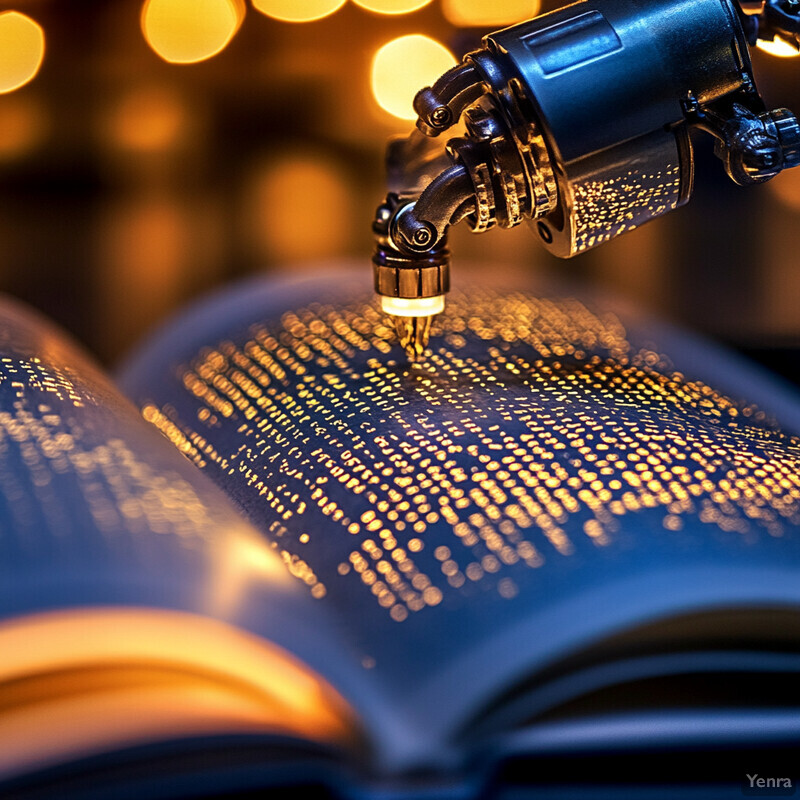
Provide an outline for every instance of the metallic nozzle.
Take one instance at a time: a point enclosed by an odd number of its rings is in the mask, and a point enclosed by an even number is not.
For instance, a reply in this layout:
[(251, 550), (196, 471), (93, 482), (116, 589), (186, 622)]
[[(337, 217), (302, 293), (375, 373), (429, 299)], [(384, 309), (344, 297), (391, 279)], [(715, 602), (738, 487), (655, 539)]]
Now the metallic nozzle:
[(404, 349), (409, 362), (413, 362), (423, 356), (429, 342), (431, 325), (433, 316), (416, 317), (396, 316), (394, 319), (396, 332), (401, 345)]
[(445, 295), (449, 290), (449, 256), (444, 235), (439, 242), (441, 247), (417, 254), (407, 254), (399, 251), (390, 235), (390, 229), (398, 214), (413, 206), (404, 203), (395, 195), (389, 195), (385, 204), (379, 207), (373, 227), (377, 241), (373, 261), (375, 289), (381, 300), (382, 311), (395, 318), (395, 325), (399, 339), (409, 359), (413, 361), (422, 356), (428, 344), (432, 318), (444, 310)]
[(393, 317), (398, 338), (410, 361), (414, 361), (423, 356), (429, 342), (431, 325), (433, 317), (444, 310), (445, 301), (444, 294), (432, 297), (413, 298), (381, 297), (382, 310)]

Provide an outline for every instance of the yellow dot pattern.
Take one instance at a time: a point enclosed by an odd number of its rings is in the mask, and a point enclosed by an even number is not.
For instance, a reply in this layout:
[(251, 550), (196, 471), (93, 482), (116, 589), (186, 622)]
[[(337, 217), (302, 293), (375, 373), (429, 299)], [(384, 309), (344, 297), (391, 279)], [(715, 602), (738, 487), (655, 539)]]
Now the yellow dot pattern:
[(681, 181), (680, 168), (676, 166), (653, 172), (628, 171), (624, 174), (600, 180), (590, 180), (577, 183), (573, 189), (574, 216), (576, 220), (576, 228), (574, 232), (576, 252), (581, 252), (607, 241), (679, 206)]
[(578, 300), (486, 291), (450, 295), (447, 312), (437, 320), (428, 357), (414, 366), (392, 358), (399, 353), (386, 319), (372, 302), (306, 305), (201, 350), (177, 372), (184, 396), (169, 403), (147, 403), (143, 411), (197, 466), (208, 471), (260, 525), (285, 558), (303, 560), (297, 575), (312, 588), (324, 582), (326, 595), (344, 583), (397, 622), (478, 593), (510, 602), (547, 563), (568, 561), (581, 551), (621, 547), (632, 527), (651, 539), (689, 536), (738, 537), (742, 544), (786, 534), (800, 523), (800, 441), (782, 433), (764, 413), (677, 373), (656, 347), (634, 347), (615, 314), (595, 312)]
[(0, 551), (5, 565), (21, 569), (28, 561), (39, 568), (53, 560), (75, 560), (121, 556), (139, 563), (152, 560), (157, 552), (189, 552), (218, 536), (222, 517), (208, 507), (184, 474), (163, 467), (163, 454), (154, 457), (144, 443), (160, 444), (142, 436), (141, 422), (126, 409), (110, 387), (94, 380), (92, 371), (79, 362), (72, 366), (33, 356), (23, 357), (0, 356)]

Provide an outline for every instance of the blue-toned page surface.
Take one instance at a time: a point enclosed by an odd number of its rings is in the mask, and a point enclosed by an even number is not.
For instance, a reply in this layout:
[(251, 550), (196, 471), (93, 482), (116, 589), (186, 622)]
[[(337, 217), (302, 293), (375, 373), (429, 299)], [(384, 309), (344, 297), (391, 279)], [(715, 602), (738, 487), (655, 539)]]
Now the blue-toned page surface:
[(374, 681), (393, 707), (436, 741), (454, 733), (484, 705), (536, 670), (620, 631), (671, 616), (735, 608), (797, 608), (800, 603), (800, 443), (792, 434), (800, 429), (798, 400), (781, 385), (714, 346), (619, 312), (604, 302), (536, 288), (525, 290), (477, 286), (449, 294), (447, 311), (435, 322), (428, 357), (412, 365), (406, 361), (361, 275), (343, 272), (306, 278), (266, 279), (246, 284), (195, 308), (144, 346), (128, 363), (120, 382), (148, 419), (245, 511), (311, 599), (335, 613), (367, 681)]
[(280, 734), (339, 742), (351, 715), (307, 665), (322, 669), (339, 685), (354, 671), (350, 655), (339, 645), (335, 625), (288, 573), (281, 558), (205, 476), (178, 453), (61, 332), (12, 302), (3, 300), (0, 304), (0, 700), (0, 778), (128, 745), (209, 734)]
[[(61, 332), (10, 301), (3, 301), (0, 311), (0, 611), (2, 617), (87, 604), (135, 603), (205, 614), (232, 621), (250, 612), (244, 610), (265, 587), (274, 593), (269, 605), (295, 604), (297, 614), (314, 607), (285, 575), (281, 563), (264, 549), (253, 528), (235, 512), (223, 494), (146, 423), (126, 398)], [(262, 549), (264, 574), (273, 578), (272, 584), (254, 574), (226, 582), (222, 573), (232, 551), (253, 545)]]

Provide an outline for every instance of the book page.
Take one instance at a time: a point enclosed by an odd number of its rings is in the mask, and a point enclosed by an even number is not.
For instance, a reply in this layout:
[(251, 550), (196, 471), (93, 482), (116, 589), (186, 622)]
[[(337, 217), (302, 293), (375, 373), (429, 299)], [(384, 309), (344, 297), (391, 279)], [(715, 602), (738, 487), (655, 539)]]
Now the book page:
[[(0, 763), (3, 778), (26, 763), (40, 764), (48, 736), (50, 759), (62, 752), (80, 756), (79, 731), (90, 730), (85, 747), (122, 746), (152, 733), (155, 738), (183, 735), (194, 725), (207, 734), (219, 721), (224, 732), (244, 728), (300, 737), (299, 719), (310, 737), (330, 742), (353, 734), (353, 714), (302, 658), (305, 649), (330, 672), (353, 670), (324, 613), (288, 573), (281, 558), (233, 508), (223, 494), (162, 437), (63, 334), (8, 300), (0, 303), (0, 651), (0, 694), (15, 696), (13, 714), (6, 707), (0, 721), (8, 746)], [(46, 682), (47, 674), (75, 674), (86, 700), (93, 672), (131, 668), (147, 672), (204, 675), (206, 685), (216, 681), (220, 698), (212, 712), (187, 702), (184, 708), (158, 701), (145, 713), (144, 695), (115, 678), (114, 691), (140, 713), (98, 715), (89, 725), (90, 701), (82, 706), (71, 689), (70, 737), (35, 724), (34, 705), (41, 717), (55, 719), (59, 696), (48, 688), (47, 699), (25, 704), (23, 682)], [(292, 655), (283, 644), (299, 626), (305, 637), (292, 634)], [(251, 704), (246, 713), (234, 713), (245, 695)], [(265, 685), (270, 672), (283, 687)], [(296, 701), (304, 713), (284, 713)], [(296, 721), (284, 725), (281, 714)]]
[[(367, 286), (366, 274), (335, 273), (305, 278), (255, 281), (202, 304), (154, 338), (124, 370), (121, 383), (149, 420), (244, 510), (310, 597), (335, 612), (368, 677), (430, 738), (451, 736), (483, 705), (541, 667), (624, 628), (683, 611), (753, 604), (799, 604), (800, 443), (790, 432), (800, 429), (797, 401), (790, 392), (715, 347), (621, 314), (606, 303), (544, 289), (526, 291), (481, 285), (450, 293), (446, 312), (435, 322), (429, 356), (409, 365)], [(771, 413), (777, 409), (790, 429), (786, 431)]]

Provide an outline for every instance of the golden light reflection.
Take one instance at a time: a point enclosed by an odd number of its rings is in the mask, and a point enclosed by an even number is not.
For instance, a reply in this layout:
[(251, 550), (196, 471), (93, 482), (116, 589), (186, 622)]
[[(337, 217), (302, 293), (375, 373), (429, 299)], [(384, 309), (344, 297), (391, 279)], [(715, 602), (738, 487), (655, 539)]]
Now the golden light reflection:
[(146, 0), (141, 12), (141, 27), (146, 40), (153, 50), (163, 59), (172, 63), (193, 63), (205, 60), (221, 52), (233, 38), (244, 18), (245, 8), (243, 0)]
[(541, 5), (540, 0), (442, 0), (442, 10), (448, 22), (456, 26), (465, 27), (484, 27), (509, 25), (534, 17), (539, 13)]
[(776, 57), (787, 58), (795, 57), (800, 55), (797, 45), (792, 43), (781, 37), (776, 35), (772, 41), (758, 39), (757, 47), (764, 52)]
[(45, 37), (42, 27), (27, 15), (14, 11), (0, 12), (0, 94), (14, 91), (31, 81), (37, 74), (43, 61), (45, 49)]
[(396, 15), (412, 12), (424, 7), (429, 4), (432, 0), (354, 0), (355, 4), (360, 6), (365, 9), (379, 14)]
[(132, 90), (122, 97), (112, 110), (108, 120), (108, 136), (114, 144), (124, 149), (142, 153), (156, 153), (171, 149), (180, 142), (189, 122), (189, 116), (182, 98), (176, 91), (163, 86), (148, 86)]
[(44, 105), (37, 99), (24, 94), (12, 95), (0, 99), (0, 160), (9, 161), (22, 156), (34, 150), (47, 135), (48, 119)]
[(0, 701), (14, 698), (13, 708), (0, 719), (0, 736), (5, 744), (0, 753), (0, 775), (5, 777), (31, 768), (128, 745), (165, 738), (232, 733), (276, 732), (320, 742), (344, 742), (353, 737), (352, 715), (339, 695), (309, 668), (278, 647), (217, 621), (179, 612), (112, 608), (46, 613), (0, 625), (0, 650), (5, 654), (0, 668)]
[[(327, 154), (304, 153), (287, 153), (278, 160), (268, 162), (254, 171), (251, 185), (245, 203), (246, 227), (255, 257), (262, 261), (293, 262), (318, 258), (330, 258), (348, 251), (354, 214), (353, 201), (348, 189), (348, 182), (336, 161)], [(315, 202), (324, 203), (324, 213), (314, 215), (313, 221), (309, 221), (309, 198), (318, 198)]]
[[(291, 574), (286, 567), (282, 556), (265, 541), (250, 537), (243, 533), (231, 532), (230, 536), (225, 537), (220, 543), (219, 551), (214, 555), (217, 570), (216, 583), (210, 590), (211, 612), (220, 615), (229, 615), (235, 613), (243, 600), (249, 596), (248, 591), (254, 583), (263, 582), (276, 587), (288, 588), (292, 580)], [(149, 417), (145, 410), (145, 419)]]
[(456, 64), (456, 59), (444, 45), (425, 35), (411, 34), (394, 39), (381, 47), (374, 55), (371, 72), (371, 85), (374, 98), (383, 109), (401, 119), (412, 120), (417, 118), (412, 105), (415, 94), (422, 88), (431, 84), (446, 71)]
[(332, 14), (341, 8), (347, 0), (252, 0), (255, 9), (268, 16), (281, 21), (298, 23), (319, 20)]

